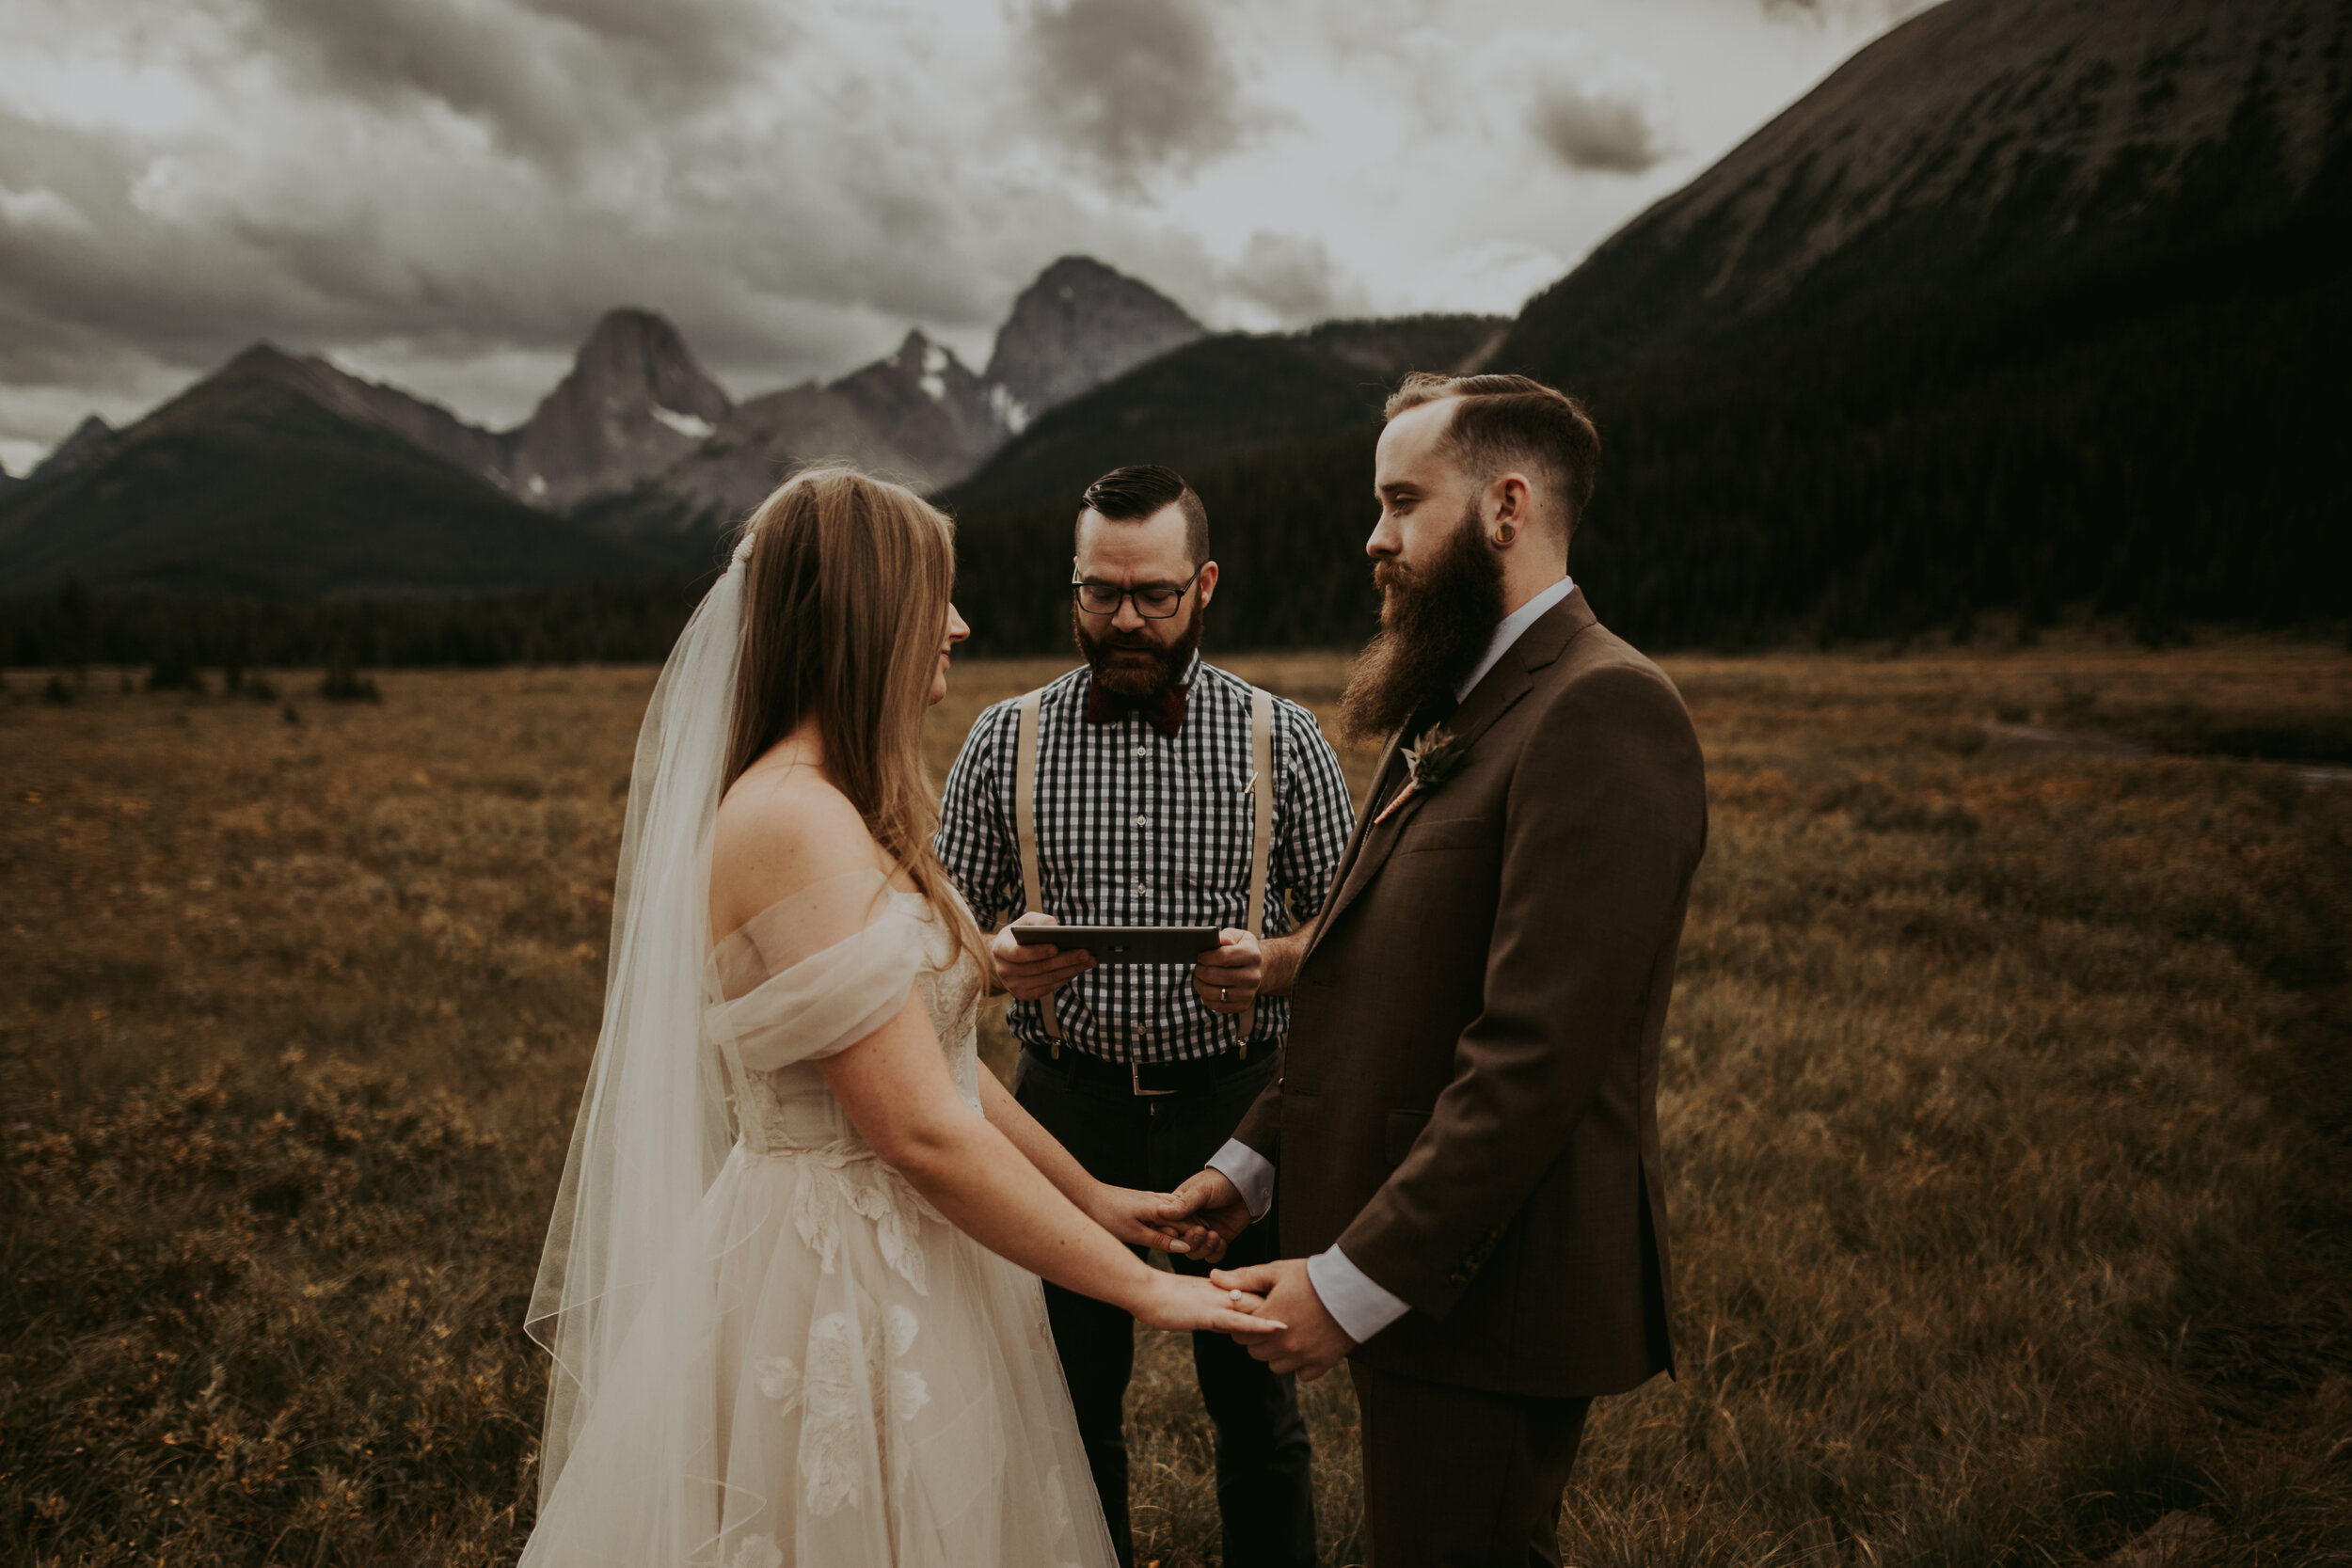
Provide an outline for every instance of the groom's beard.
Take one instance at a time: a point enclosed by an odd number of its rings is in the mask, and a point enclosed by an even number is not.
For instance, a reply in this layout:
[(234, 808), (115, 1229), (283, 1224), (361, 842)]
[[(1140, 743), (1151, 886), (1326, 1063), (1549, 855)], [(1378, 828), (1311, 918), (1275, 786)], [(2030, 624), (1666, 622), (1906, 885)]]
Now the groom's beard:
[[(1107, 623), (1112, 617), (1090, 617), (1073, 605), (1073, 629), (1078, 647), (1089, 667), (1093, 680), (1106, 691), (1126, 699), (1151, 698), (1182, 678), (1200, 642), (1205, 623), (1205, 605), (1194, 600), (1189, 622), (1173, 645), (1163, 647), (1146, 630), (1132, 634), (1111, 629), (1097, 637), (1089, 631), (1089, 619)], [(1112, 650), (1148, 657), (1114, 660), (1108, 657)]]
[(1343, 737), (1352, 743), (1369, 739), (1385, 740), (1432, 697), (1452, 692), (1483, 657), (1503, 614), (1504, 592), (1501, 555), (1487, 546), (1474, 504), (1430, 562), (1417, 570), (1391, 560), (1375, 566), (1374, 580), (1383, 596), (1379, 628), (1359, 657), (1341, 700)]

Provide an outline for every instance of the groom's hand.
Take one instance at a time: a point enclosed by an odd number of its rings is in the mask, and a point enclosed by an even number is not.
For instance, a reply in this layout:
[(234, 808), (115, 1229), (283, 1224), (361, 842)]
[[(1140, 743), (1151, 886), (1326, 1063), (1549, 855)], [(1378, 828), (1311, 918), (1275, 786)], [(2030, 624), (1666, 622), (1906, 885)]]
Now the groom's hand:
[(1204, 1169), (1189, 1178), (1160, 1204), (1155, 1223), (1175, 1230), (1188, 1256), (1197, 1261), (1216, 1262), (1251, 1221), (1245, 1198), (1228, 1177), (1216, 1169)]
[(1030, 1002), (1047, 994), (1095, 965), (1094, 957), (1081, 949), (1063, 950), (1051, 945), (1021, 945), (1012, 935), (1012, 926), (1058, 925), (1054, 916), (1030, 911), (996, 934), (989, 948), (999, 982), (1018, 1001)]
[(1290, 1259), (1234, 1270), (1213, 1270), (1209, 1277), (1216, 1287), (1262, 1295), (1265, 1302), (1261, 1314), (1276, 1318), (1288, 1325), (1282, 1332), (1246, 1342), (1248, 1353), (1279, 1373), (1295, 1373), (1301, 1381), (1313, 1381), (1336, 1365), (1357, 1343), (1329, 1316), (1310, 1279), (1305, 1259)]

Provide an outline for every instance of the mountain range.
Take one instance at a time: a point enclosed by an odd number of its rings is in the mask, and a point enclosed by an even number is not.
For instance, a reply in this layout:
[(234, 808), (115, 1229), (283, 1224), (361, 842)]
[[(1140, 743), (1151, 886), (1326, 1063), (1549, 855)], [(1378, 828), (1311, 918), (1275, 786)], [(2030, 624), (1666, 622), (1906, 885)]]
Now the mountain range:
[[(1539, 376), (1584, 397), (1605, 438), (1600, 487), (1570, 558), (1596, 607), (1618, 629), (1664, 645), (1970, 630), (1979, 610), (2012, 609), (2028, 630), (2070, 606), (2121, 615), (2160, 641), (2186, 616), (2300, 625), (2341, 617), (2352, 483), (2334, 411), (2352, 346), (2352, 14), (2335, 0), (1947, 0), (1887, 32), (1711, 167), (1636, 217), (1512, 319), (1441, 317), (1328, 324), (1298, 334), (1211, 334), (1150, 287), (1080, 257), (1055, 262), (1016, 302), (981, 372), (917, 332), (863, 371), (730, 404), (660, 317), (618, 311), (596, 327), (565, 382), (515, 432), (481, 432), (419, 399), (259, 348), (213, 381), (274, 388), (336, 422), (350, 451), (405, 452), (412, 493), (460, 481), (476, 514), (582, 541), (562, 569), (707, 570), (718, 536), (795, 464), (837, 455), (924, 486), (959, 514), (961, 591), (984, 652), (1037, 651), (1068, 637), (1057, 559), (1083, 483), (1117, 463), (1163, 460), (1184, 468), (1208, 501), (1222, 565), (1217, 635), (1231, 645), (1325, 645), (1360, 638), (1373, 604), (1360, 554), (1379, 403), (1405, 370), (1507, 369)], [(230, 586), (186, 541), (148, 557), (104, 545), (143, 449), (164, 427), (202, 425), (211, 382), (123, 433), (87, 426), (0, 500), (0, 594), (52, 587), (69, 570), (100, 586)], [(427, 580), (383, 559), (314, 588), (250, 567), (238, 592), (356, 593)], [(259, 488), (234, 494), (257, 516), (282, 503)], [(261, 404), (249, 386), (235, 407), (249, 433)], [(332, 514), (304, 514), (322, 538), (343, 526)]]
[[(812, 461), (839, 457), (929, 491), (965, 475), (1053, 404), (1203, 334), (1197, 321), (1148, 286), (1085, 257), (1057, 261), (1017, 298), (985, 373), (975, 373), (948, 349), (912, 330), (895, 353), (826, 385), (809, 382), (737, 404), (700, 367), (675, 326), (648, 309), (615, 309), (596, 324), (564, 377), (521, 425), (501, 432), (477, 428), (433, 403), (262, 342), (122, 432), (92, 416), (27, 476), (0, 487), (0, 594), (45, 590), (71, 576), (97, 588), (290, 597), (506, 589), (708, 566), (718, 539), (792, 469)], [(346, 477), (358, 487), (343, 505), (320, 509)]]

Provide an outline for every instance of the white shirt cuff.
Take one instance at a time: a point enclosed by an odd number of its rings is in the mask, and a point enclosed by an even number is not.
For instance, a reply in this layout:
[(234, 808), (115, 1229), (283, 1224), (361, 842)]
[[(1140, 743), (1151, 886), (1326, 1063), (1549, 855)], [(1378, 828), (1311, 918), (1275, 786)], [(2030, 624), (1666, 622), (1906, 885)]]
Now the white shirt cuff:
[(1335, 1244), (1307, 1262), (1308, 1278), (1327, 1313), (1354, 1341), (1362, 1344), (1409, 1311), (1408, 1305), (1368, 1277)]
[(1253, 1223), (1263, 1218), (1271, 1203), (1277, 1168), (1262, 1155), (1236, 1140), (1230, 1139), (1206, 1162), (1207, 1167), (1226, 1176), (1241, 1195)]

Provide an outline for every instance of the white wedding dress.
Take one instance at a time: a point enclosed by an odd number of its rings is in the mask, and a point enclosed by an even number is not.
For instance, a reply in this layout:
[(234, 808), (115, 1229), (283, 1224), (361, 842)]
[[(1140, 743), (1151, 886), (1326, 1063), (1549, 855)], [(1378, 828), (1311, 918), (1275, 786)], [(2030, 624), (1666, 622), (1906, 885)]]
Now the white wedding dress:
[(723, 1060), (737, 1140), (588, 1405), (521, 1560), (527, 1568), (627, 1563), (631, 1568), (1109, 1568), (1115, 1562), (1046, 1322), (1040, 1280), (959, 1232), (862, 1141), (813, 1063), (863, 1038), (920, 994), (964, 1102), (980, 1115), (975, 1026), (980, 977), (923, 899), (866, 871), (822, 881), (766, 910), (715, 947), (704, 974), (704, 1041)]

